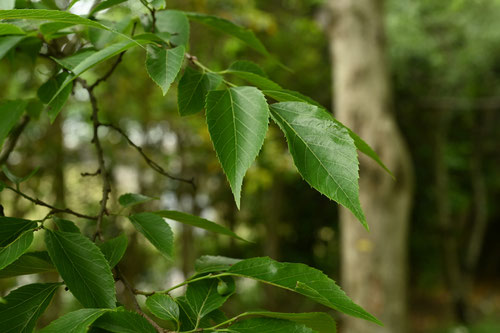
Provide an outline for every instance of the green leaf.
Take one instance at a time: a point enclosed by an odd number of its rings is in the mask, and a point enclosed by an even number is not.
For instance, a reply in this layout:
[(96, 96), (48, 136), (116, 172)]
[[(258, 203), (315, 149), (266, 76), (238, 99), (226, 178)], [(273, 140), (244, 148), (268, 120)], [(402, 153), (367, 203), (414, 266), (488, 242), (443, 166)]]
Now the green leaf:
[(154, 200), (157, 200), (157, 198), (154, 198), (140, 194), (128, 193), (121, 195), (118, 200), (120, 204), (124, 207), (129, 207), (147, 202)]
[(68, 57), (60, 59), (54, 59), (56, 62), (64, 68), (68, 70), (73, 71), (74, 68), (85, 59), (97, 52), (94, 48), (85, 48), (80, 50), (72, 55)]
[(38, 332), (41, 333), (86, 333), (90, 325), (100, 317), (111, 310), (107, 309), (81, 309), (69, 313), (57, 319)]
[(213, 232), (220, 234), (225, 235), (241, 240), (246, 241), (246, 240), (240, 237), (230, 230), (220, 225), (208, 220), (187, 213), (176, 211), (162, 210), (153, 213), (162, 217), (177, 221), (178, 222), (200, 228)]
[(237, 25), (232, 22), (225, 19), (209, 15), (198, 13), (189, 12), (185, 13), (190, 20), (199, 22), (210, 27), (215, 29), (221, 32), (231, 35), (239, 39), (255, 50), (264, 55), (268, 56), (269, 54), (265, 47), (252, 31), (241, 26)]
[(116, 299), (114, 279), (109, 265), (104, 256), (96, 245), (86, 237), (79, 233), (52, 231), (46, 229), (46, 236), (45, 241), (49, 255), (68, 288), (81, 304), (90, 308), (115, 308)]
[(16, 35), (14, 36), (8, 36), (0, 37), (0, 60), (12, 49), (20, 42), (26, 37), (21, 35)]
[(125, 51), (141, 42), (144, 43), (144, 41), (123, 41), (111, 45), (103, 49), (92, 54), (83, 60), (77, 65), (73, 68), (72, 73), (74, 75), (68, 75), (60, 85), (58, 89), (49, 102), (49, 104), (53, 103), (56, 98), (63, 92), (74, 79), (89, 69), (100, 63), (113, 57)]
[(89, 16), (89, 17), (94, 15), (94, 14), (98, 12), (112, 7), (127, 1), (128, 0), (106, 0), (101, 2), (90, 11)]
[(155, 294), (146, 298), (146, 305), (153, 315), (161, 319), (166, 320), (171, 320), (177, 323), (179, 322), (179, 309), (178, 305), (169, 295), (161, 294)]
[(153, 45), (149, 45), (147, 54), (146, 63), (147, 72), (153, 81), (162, 89), (163, 95), (165, 95), (169, 89), (170, 86), (174, 81), (181, 68), (184, 57), (185, 49), (182, 45), (171, 49), (167, 49)]
[(112, 42), (117, 38), (117, 34), (114, 32), (124, 33), (128, 28), (132, 26), (132, 22), (131, 17), (126, 16), (125, 18), (115, 23), (106, 21), (100, 21), (110, 27), (110, 30), (106, 30), (91, 28), (90, 27), (88, 33), (89, 39), (96, 49), (102, 49), (108, 44)]
[(278, 84), (274, 82), (262, 75), (256, 73), (263, 73), (262, 69), (261, 71), (257, 70), (261, 68), (253, 66), (251, 62), (240, 62), (233, 63), (225, 72), (226, 73), (232, 74), (244, 80), (261, 89), (274, 90), (278, 90), (282, 89)]
[(12, 242), (4, 247), (0, 247), (0, 270), (9, 265), (18, 259), (23, 253), (27, 251), (33, 241), (34, 237), (33, 234), (33, 230), (28, 230), (23, 233)]
[(27, 33), (19, 27), (15, 25), (7, 23), (0, 23), (0, 36), (7, 35), (24, 35)]
[(256, 87), (234, 87), (221, 91), (212, 91), (208, 93), (206, 101), (206, 112), (208, 129), (218, 158), (229, 181), (238, 209), (240, 205), (241, 189), (244, 175), (255, 159), (262, 147), (268, 126), (269, 110), (264, 96)]
[(319, 312), (307, 313), (283, 313), (262, 311), (246, 312), (244, 316), (261, 316), (266, 317), (286, 320), (295, 322), (303, 325), (319, 333), (336, 333), (336, 324), (332, 317), (328, 314)]
[(37, 320), (45, 310), (49, 304), (55, 292), (61, 285), (61, 283), (37, 283), (23, 286), (9, 293), (5, 298), (6, 304), (0, 304), (0, 327), (2, 327), (2, 332), (7, 333), (32, 333)]
[(106, 330), (110, 332), (121, 333), (157, 333), (156, 329), (150, 324), (147, 320), (137, 313), (123, 310), (119, 309), (119, 310), (111, 312), (107, 312), (94, 322), (93, 326), (101, 328)]
[(286, 320), (281, 319), (267, 318), (253, 318), (238, 322), (229, 328), (230, 332), (239, 333), (316, 333), (316, 332), (302, 324)]
[(213, 256), (205, 255), (195, 260), (195, 269), (198, 274), (205, 273), (217, 272), (226, 271), (233, 265), (241, 261), (240, 259), (236, 259), (220, 256)]
[(312, 299), (326, 306), (352, 316), (364, 319), (381, 325), (379, 320), (354, 303), (335, 283), (322, 272), (316, 269), (303, 264), (293, 263), (280, 263), (267, 257), (260, 257), (243, 260), (230, 267), (224, 274), (245, 277), (253, 279), (299, 293)]
[(309, 97), (306, 96), (298, 92), (284, 89), (278, 90), (265, 90), (261, 91), (266, 95), (274, 99), (279, 102), (286, 102), (290, 101), (303, 102), (311, 104), (323, 109), (323, 106)]
[(136, 35), (134, 35), (134, 39), (137, 40), (144, 40), (148, 41), (155, 42), (161, 45), (168, 45), (172, 36), (171, 35), (170, 33), (166, 32), (158, 32), (156, 33), (144, 33)]
[[(316, 106), (322, 110), (326, 113), (331, 116), (328, 110), (327, 110), (320, 104), (309, 97), (301, 94), (299, 92), (283, 89), (279, 90), (265, 90), (261, 91), (266, 95), (274, 99), (279, 102), (286, 102), (290, 101), (295, 102), (304, 102)], [(349, 134), (354, 141), (357, 149), (371, 158), (376, 162), (386, 171), (393, 177), (394, 177), (392, 173), (384, 164), (370, 146), (355, 133), (344, 125), (332, 117), (333, 121), (340, 125), (348, 130)]]
[(172, 36), (171, 41), (175, 46), (183, 45), (187, 45), (189, 41), (190, 29), (189, 22), (186, 16), (183, 12), (175, 10), (165, 10), (163, 11), (158, 11), (156, 14), (156, 27), (159, 32), (169, 32)]
[(30, 99), (26, 108), (26, 112), (31, 118), (35, 119), (39, 119), (41, 112), (44, 108), (44, 104), (37, 99)]
[(5, 139), (9, 133), (12, 128), (16, 125), (24, 111), (26, 107), (27, 101), (17, 100), (15, 101), (5, 101), (0, 103), (0, 148), (1, 148)]
[[(191, 310), (194, 314), (195, 327), (197, 328), (202, 318), (223, 305), (226, 301), (234, 292), (235, 288), (235, 284), (233, 279), (229, 277), (224, 277), (220, 279), (213, 279), (203, 280), (192, 283), (189, 284), (186, 291), (185, 298)], [(217, 289), (218, 285), (221, 281), (227, 284), (228, 292), (221, 295)]]
[(47, 252), (28, 252), (21, 256), (15, 261), (1, 270), (0, 271), (0, 278), (6, 278), (16, 276), (32, 274), (41, 273), (55, 270), (55, 267), (53, 265)]
[(99, 245), (102, 252), (109, 263), (110, 267), (112, 268), (117, 265), (125, 253), (128, 244), (128, 240), (125, 234), (121, 234), (121, 235), (114, 238), (110, 239)]
[(173, 250), (173, 234), (171, 229), (164, 219), (157, 215), (152, 213), (140, 213), (128, 217), (136, 229), (141, 233), (168, 259), (172, 260)]
[(4, 247), (13, 242), (23, 233), (28, 230), (36, 228), (37, 224), (36, 222), (28, 220), (11, 217), (0, 216), (0, 247)]
[[(72, 76), (67, 72), (63, 72), (50, 79), (41, 86), (38, 90), (37, 94), (39, 98), (43, 103), (48, 104), (49, 112), (48, 110), (50, 121), (53, 122), (59, 113), (69, 97), (72, 91), (73, 86), (72, 81)], [(66, 80), (69, 80), (66, 84)]]
[(48, 37), (53, 34), (61, 30), (71, 27), (75, 25), (74, 23), (56, 22), (47, 22), (49, 23), (44, 23), (39, 26), (39, 30), (44, 36)]
[(260, 66), (255, 63), (251, 61), (245, 60), (237, 60), (231, 64), (229, 68), (232, 70), (236, 71), (240, 71), (252, 73), (258, 75), (262, 77), (267, 78), (267, 74), (265, 72)]
[(299, 102), (286, 102), (271, 105), (271, 116), (285, 134), (287, 139), (290, 152), (293, 156), (294, 162), (299, 172), (308, 183), (322, 194), (348, 208), (368, 230), (368, 226), (359, 201), (358, 172), (358, 163), (356, 147), (347, 130), (334, 121), (332, 117), (316, 106)]
[(71, 221), (63, 219), (57, 217), (53, 217), (53, 220), (59, 230), (65, 232), (71, 232), (80, 233), (80, 229)]
[(185, 116), (197, 113), (202, 110), (205, 104), (205, 97), (210, 90), (216, 89), (218, 85), (222, 82), (222, 77), (216, 74), (210, 73), (201, 73), (188, 67), (187, 67), (178, 85), (178, 108), (181, 116)]
[(14, 9), (12, 10), (0, 10), (0, 19), (18, 19), (39, 20), (43, 20), (57, 22), (76, 24), (88, 26), (97, 28), (105, 30), (110, 30), (109, 28), (95, 21), (87, 19), (71, 13), (63, 11), (56, 10), (36, 9)]

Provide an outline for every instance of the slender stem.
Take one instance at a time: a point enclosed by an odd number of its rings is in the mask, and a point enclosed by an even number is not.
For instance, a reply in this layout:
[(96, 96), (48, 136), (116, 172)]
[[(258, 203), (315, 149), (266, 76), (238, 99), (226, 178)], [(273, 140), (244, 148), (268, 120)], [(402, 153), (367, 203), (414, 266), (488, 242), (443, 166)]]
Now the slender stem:
[(96, 216), (91, 216), (80, 213), (68, 208), (58, 208), (51, 205), (37, 198), (35, 198), (31, 197), (17, 189), (10, 186), (8, 186), (4, 187), (14, 192), (27, 200), (31, 201), (32, 202), (36, 205), (46, 207), (50, 209), (52, 214), (61, 213), (66, 213), (74, 216), (91, 220), (96, 220), (99, 218)]
[(134, 293), (139, 295), (150, 296), (156, 293), (159, 294), (167, 294), (174, 290), (191, 283), (203, 280), (210, 279), (219, 278), (225, 276), (229, 276), (233, 274), (224, 273), (214, 274), (210, 274), (196, 278), (192, 278), (165, 290), (159, 291), (151, 291), (153, 292), (142, 291), (135, 289), (134, 288)]

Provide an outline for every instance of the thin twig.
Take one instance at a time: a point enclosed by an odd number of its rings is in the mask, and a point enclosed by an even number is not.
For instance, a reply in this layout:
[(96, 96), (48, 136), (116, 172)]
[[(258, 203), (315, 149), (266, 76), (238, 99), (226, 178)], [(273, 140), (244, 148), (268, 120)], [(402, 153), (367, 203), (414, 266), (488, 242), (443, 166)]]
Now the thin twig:
[(100, 124), (98, 117), (98, 113), (99, 111), (96, 98), (93, 92), (93, 89), (96, 85), (89, 86), (85, 80), (78, 78), (78, 80), (83, 88), (87, 90), (90, 99), (92, 110), (91, 118), (93, 126), (93, 137), (91, 141), (95, 146), (102, 182), (102, 197), (100, 203), (100, 208), (97, 219), (96, 228), (93, 239), (97, 238), (102, 239), (102, 233), (101, 228), (104, 215), (108, 215), (107, 208), (107, 204), (111, 190), (111, 186), (108, 171), (107, 173), (104, 157), (104, 153), (99, 138), (98, 131)]
[(53, 214), (58, 213), (65, 213), (73, 215), (77, 217), (93, 220), (97, 220), (99, 216), (91, 216), (80, 213), (68, 208), (58, 208), (51, 205), (37, 198), (35, 198), (31, 197), (24, 193), (12, 187), (8, 186), (4, 187), (14, 192), (24, 198), (30, 201), (36, 205), (42, 206), (51, 209), (51, 213)]
[(95, 176), (99, 175), (102, 172), (100, 171), (102, 170), (98, 169), (94, 172), (90, 172), (92, 173), (86, 172), (84, 172), (80, 174), (82, 177)]
[(29, 116), (25, 115), (22, 119), (18, 126), (13, 130), (12, 131), (7, 142), (4, 147), (3, 151), (0, 155), (0, 165), (4, 164), (8, 159), (10, 155), (14, 149), (20, 136), (26, 127), (30, 120)]
[(147, 156), (141, 147), (135, 144), (121, 128), (113, 124), (102, 123), (99, 125), (111, 128), (123, 136), (129, 144), (138, 151), (148, 165), (154, 170), (160, 174), (171, 179), (183, 182), (189, 183), (196, 190), (196, 186), (194, 178), (189, 179), (177, 177), (172, 175), (166, 171), (157, 163)]
[(89, 86), (87, 90), (90, 89), (91, 91), (101, 83), (107, 80), (118, 66), (121, 62), (126, 51), (124, 51), (120, 53), (117, 59), (109, 70), (103, 76), (98, 79), (90, 86)]
[(115, 271), (118, 279), (122, 281), (126, 289), (127, 289), (131, 296), (133, 301), (136, 312), (146, 319), (159, 333), (169, 332), (171, 332), (161, 327), (152, 319), (146, 314), (143, 312), (136, 298), (136, 294), (134, 293), (134, 289), (135, 290), (131, 284), (125, 277), (120, 270), (118, 265), (116, 266), (115, 267)]

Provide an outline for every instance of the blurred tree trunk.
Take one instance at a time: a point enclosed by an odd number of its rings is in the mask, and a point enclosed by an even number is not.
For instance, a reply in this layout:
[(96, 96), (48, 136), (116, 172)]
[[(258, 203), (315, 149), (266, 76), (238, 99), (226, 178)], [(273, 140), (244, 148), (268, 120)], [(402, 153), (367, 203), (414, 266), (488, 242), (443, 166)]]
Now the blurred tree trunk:
[(349, 211), (341, 208), (341, 262), (342, 286), (353, 300), (380, 319), (384, 324), (383, 328), (363, 320), (354, 318), (345, 318), (342, 331), (350, 333), (397, 333), (406, 332), (407, 233), (412, 194), (412, 171), (410, 155), (391, 111), (391, 94), (386, 59), (382, 0), (330, 0), (331, 18), (330, 32), (335, 100), (334, 109), (338, 119), (358, 134), (371, 145), (398, 180), (393, 179), (375, 163), (365, 156), (360, 155), (360, 200), (372, 231), (367, 232)]

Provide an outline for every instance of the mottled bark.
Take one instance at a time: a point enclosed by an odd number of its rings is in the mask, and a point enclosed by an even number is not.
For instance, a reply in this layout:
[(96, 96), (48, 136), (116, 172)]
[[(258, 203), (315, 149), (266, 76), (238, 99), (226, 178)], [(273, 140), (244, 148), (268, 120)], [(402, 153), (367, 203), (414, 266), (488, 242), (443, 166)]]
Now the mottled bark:
[(342, 286), (351, 298), (385, 323), (383, 328), (356, 318), (344, 318), (341, 332), (356, 333), (395, 333), (406, 332), (407, 233), (412, 193), (412, 173), (410, 155), (392, 113), (390, 86), (386, 61), (383, 19), (383, 0), (330, 0), (331, 18), (331, 49), (335, 100), (334, 105), (335, 114), (338, 119), (357, 133), (376, 151), (395, 176), (396, 180), (392, 179), (382, 168), (365, 156), (360, 155), (360, 200), (371, 229), (368, 233), (348, 210), (341, 209), (341, 263)]

